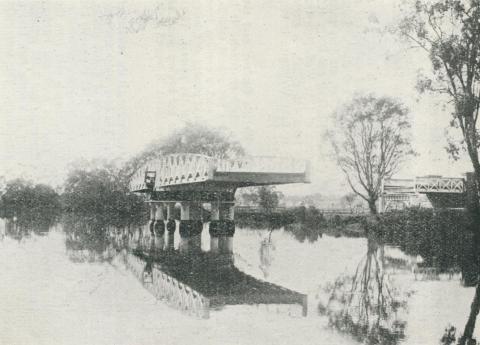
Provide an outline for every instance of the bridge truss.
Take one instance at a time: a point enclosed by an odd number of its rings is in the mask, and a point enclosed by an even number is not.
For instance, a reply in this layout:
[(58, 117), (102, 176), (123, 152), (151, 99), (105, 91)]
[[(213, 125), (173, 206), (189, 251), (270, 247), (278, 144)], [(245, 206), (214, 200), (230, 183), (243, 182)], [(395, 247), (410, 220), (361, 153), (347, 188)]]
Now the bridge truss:
[(130, 184), (130, 191), (135, 192), (150, 193), (154, 196), (166, 196), (170, 192), (176, 192), (177, 196), (184, 197), (197, 191), (200, 198), (208, 198), (208, 192), (231, 192), (240, 187), (294, 183), (309, 183), (309, 167), (308, 162), (289, 158), (267, 157), (249, 157), (238, 159), (222, 159), (196, 154), (171, 154), (148, 162), (134, 174)]
[(423, 204), (421, 200), (421, 195), (425, 194), (433, 207), (448, 208), (463, 208), (465, 203), (466, 183), (465, 178), (456, 178), (437, 176), (425, 176), (412, 179), (386, 179), (383, 183), (380, 201), (380, 211), (383, 212), (393, 209), (403, 208), (417, 205), (421, 206)]

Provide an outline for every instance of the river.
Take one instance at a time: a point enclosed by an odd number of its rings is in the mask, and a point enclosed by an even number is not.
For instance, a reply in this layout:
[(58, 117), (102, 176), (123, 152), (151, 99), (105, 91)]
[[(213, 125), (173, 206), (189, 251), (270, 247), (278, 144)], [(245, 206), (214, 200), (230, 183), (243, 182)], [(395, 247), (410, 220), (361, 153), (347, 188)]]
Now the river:
[[(19, 241), (6, 236), (0, 243), (0, 344), (191, 344), (359, 344), (348, 332), (341, 332), (329, 326), (327, 317), (318, 313), (318, 303), (325, 303), (328, 294), (323, 287), (340, 277), (352, 275), (365, 256), (369, 247), (366, 239), (323, 236), (315, 242), (299, 242), (288, 232), (278, 229), (270, 234), (268, 230), (237, 229), (234, 238), (234, 252), (235, 266), (251, 276), (308, 294), (308, 316), (304, 317), (290, 312), (298, 306), (282, 305), (226, 306), (210, 313), (210, 318), (206, 320), (191, 317), (156, 300), (119, 261), (73, 263), (68, 257), (65, 246), (65, 235), (58, 226), (45, 236), (32, 235)], [(392, 286), (408, 293), (406, 310), (402, 314), (405, 324), (405, 337), (399, 341), (404, 344), (437, 344), (449, 322), (462, 330), (466, 321), (475, 289), (462, 287), (458, 279), (416, 280), (409, 270), (389, 270)], [(385, 256), (406, 258), (398, 249), (386, 247)], [(208, 231), (202, 231), (202, 249), (208, 249)]]

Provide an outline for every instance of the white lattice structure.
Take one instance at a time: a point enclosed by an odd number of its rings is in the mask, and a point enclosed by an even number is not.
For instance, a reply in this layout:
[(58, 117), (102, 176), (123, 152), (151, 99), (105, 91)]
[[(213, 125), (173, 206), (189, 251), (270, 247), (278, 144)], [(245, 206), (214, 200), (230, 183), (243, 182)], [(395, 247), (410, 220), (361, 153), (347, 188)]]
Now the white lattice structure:
[(386, 179), (383, 184), (383, 194), (400, 194), (423, 193), (465, 193), (465, 180), (462, 178), (455, 178), (435, 176), (426, 176), (424, 177), (417, 177), (413, 179)]
[(434, 195), (446, 197), (445, 201), (453, 195), (462, 195), (466, 192), (465, 181), (463, 178), (456, 178), (437, 176), (425, 176), (412, 179), (387, 179), (383, 181), (380, 203), (380, 211), (384, 211), (418, 205), (422, 205), (420, 194), (426, 194), (431, 202)]
[(185, 284), (179, 281), (173, 277), (163, 272), (155, 265), (153, 265), (151, 275), (151, 281), (147, 282), (144, 281), (145, 269), (146, 262), (137, 256), (124, 250), (122, 253), (126, 265), (148, 290), (158, 299), (164, 300), (168, 304), (177, 309), (198, 317), (205, 318), (209, 318), (209, 299)]
[(465, 180), (462, 178), (431, 177), (417, 177), (415, 180), (415, 188), (416, 192), (421, 193), (465, 193)]
[(211, 182), (216, 183), (229, 183), (240, 186), (309, 182), (309, 171), (308, 162), (296, 159), (273, 157), (249, 157), (238, 159), (220, 159), (198, 154), (171, 154), (151, 161), (146, 164), (134, 174), (130, 184), (130, 191), (144, 191), (150, 189), (157, 191), (168, 189), (172, 187), (177, 186)]

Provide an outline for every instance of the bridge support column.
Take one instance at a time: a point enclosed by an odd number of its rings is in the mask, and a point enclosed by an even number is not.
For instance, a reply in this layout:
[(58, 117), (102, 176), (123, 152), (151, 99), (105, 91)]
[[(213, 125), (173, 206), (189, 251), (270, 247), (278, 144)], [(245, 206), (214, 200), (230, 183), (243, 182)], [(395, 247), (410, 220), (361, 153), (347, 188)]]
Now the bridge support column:
[(136, 234), (136, 248), (141, 249), (143, 245), (143, 230), (141, 226), (140, 225), (137, 229)]
[(234, 214), (234, 202), (222, 202), (219, 206), (219, 212), (218, 210), (219, 219), (216, 224), (213, 224), (213, 233), (216, 233), (218, 238), (218, 252), (226, 254), (233, 254), (233, 236), (235, 231)]
[(170, 202), (166, 203), (165, 202), (167, 216), (166, 229), (168, 233), (168, 239), (167, 248), (169, 249), (173, 249), (174, 247), (174, 239), (176, 228), (176, 223), (173, 217), (173, 209), (175, 205), (174, 203)]
[(148, 228), (149, 230), (151, 235), (153, 236), (154, 232), (154, 228), (156, 209), (156, 204), (152, 202), (149, 203), (150, 215), (149, 219)]
[(211, 205), (211, 215), (209, 227), (210, 241), (210, 251), (213, 253), (218, 253), (219, 251), (219, 238), (218, 225), (220, 217), (220, 207), (219, 202), (212, 202)]
[(158, 203), (156, 206), (155, 217), (154, 228), (154, 232), (155, 236), (159, 237), (164, 235), (165, 231), (164, 212), (164, 208), (162, 203)]
[(179, 225), (179, 230), (181, 239), (180, 244), (180, 252), (184, 253), (201, 250), (201, 233), (203, 226), (201, 219), (201, 214), (199, 205), (189, 202), (183, 202), (181, 205), (181, 219)]
[(235, 231), (234, 214), (234, 202), (212, 202), (211, 207), (211, 219), (209, 227), (210, 239), (210, 251), (214, 253), (233, 254), (233, 236)]
[(180, 240), (179, 249), (181, 253), (187, 253), (189, 249), (190, 224), (190, 203), (186, 202), (181, 202), (181, 209), (179, 227)]
[(158, 249), (163, 249), (164, 244), (165, 240), (164, 234), (165, 234), (164, 210), (164, 206), (163, 203), (158, 203), (156, 208), (155, 217), (154, 229), (155, 237), (155, 247)]
[(201, 234), (203, 229), (202, 212), (202, 207), (200, 203), (192, 203), (190, 206), (190, 223), (191, 221), (190, 230), (190, 235), (189, 239), (190, 245), (190, 251), (199, 252), (201, 251)]

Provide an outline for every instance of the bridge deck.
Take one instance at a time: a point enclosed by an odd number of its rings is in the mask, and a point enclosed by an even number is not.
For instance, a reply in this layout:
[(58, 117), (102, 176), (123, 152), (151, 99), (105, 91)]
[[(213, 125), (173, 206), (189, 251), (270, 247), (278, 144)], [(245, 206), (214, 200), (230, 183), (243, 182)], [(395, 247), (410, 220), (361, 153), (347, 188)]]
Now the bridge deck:
[(212, 186), (222, 188), (241, 187), (262, 185), (296, 183), (309, 183), (309, 164), (305, 161), (287, 158), (269, 157), (249, 157), (233, 160), (221, 159), (195, 154), (175, 154), (165, 156), (149, 162), (135, 173), (130, 184), (130, 190), (134, 192), (164, 191), (193, 188), (200, 189)]

